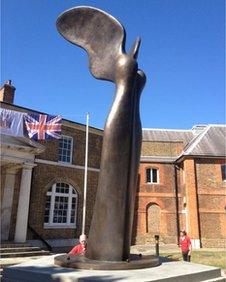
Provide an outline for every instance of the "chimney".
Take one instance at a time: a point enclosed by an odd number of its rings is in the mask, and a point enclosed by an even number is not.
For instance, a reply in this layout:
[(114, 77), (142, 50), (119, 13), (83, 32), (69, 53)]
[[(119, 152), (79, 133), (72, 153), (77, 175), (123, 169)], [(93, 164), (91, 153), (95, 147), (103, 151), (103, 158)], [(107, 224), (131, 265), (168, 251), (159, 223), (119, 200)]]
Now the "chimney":
[(203, 132), (203, 131), (207, 126), (208, 125), (204, 125), (200, 124), (201, 125), (196, 125), (192, 127), (193, 134), (196, 136), (197, 135), (198, 135)]
[(0, 89), (0, 100), (1, 102), (5, 102), (13, 104), (14, 100), (14, 95), (16, 88), (11, 84), (11, 80), (7, 80), (7, 82), (6, 80), (4, 84)]

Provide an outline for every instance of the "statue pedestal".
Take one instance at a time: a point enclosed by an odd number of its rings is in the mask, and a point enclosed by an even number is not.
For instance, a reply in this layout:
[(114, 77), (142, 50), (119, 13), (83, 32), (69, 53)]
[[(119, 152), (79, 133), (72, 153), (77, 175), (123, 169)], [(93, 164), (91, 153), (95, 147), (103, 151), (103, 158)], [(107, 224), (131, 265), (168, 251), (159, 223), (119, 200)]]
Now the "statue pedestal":
[(102, 261), (92, 260), (87, 258), (83, 256), (78, 255), (74, 256), (65, 254), (67, 255), (60, 255), (55, 257), (54, 260), (54, 264), (62, 267), (79, 269), (96, 270), (120, 270), (139, 269), (148, 268), (157, 266), (161, 265), (158, 257), (152, 255), (146, 256), (141, 256), (133, 254), (130, 255), (130, 259), (127, 261)]
[(40, 259), (35, 259), (26, 263), (5, 268), (3, 272), (2, 282), (7, 282), (41, 282), (59, 281), (63, 282), (100, 281), (109, 281), (132, 282), (138, 281), (143, 282), (147, 281), (154, 282), (179, 282), (184, 281), (188, 282), (201, 281), (208, 281), (211, 279), (216, 279), (210, 281), (225, 281), (225, 277), (221, 277), (221, 272), (220, 268), (197, 264), (179, 261), (163, 262), (160, 266), (140, 269), (118, 270), (94, 270), (78, 269), (59, 267), (54, 264), (54, 258), (60, 255), (54, 255), (52, 256), (46, 256)]

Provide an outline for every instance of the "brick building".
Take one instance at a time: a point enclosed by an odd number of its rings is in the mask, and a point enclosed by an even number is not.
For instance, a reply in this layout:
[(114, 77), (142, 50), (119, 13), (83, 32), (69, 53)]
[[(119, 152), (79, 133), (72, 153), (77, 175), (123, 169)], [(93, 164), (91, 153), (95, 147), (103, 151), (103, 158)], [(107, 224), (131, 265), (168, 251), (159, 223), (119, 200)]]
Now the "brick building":
[(137, 243), (153, 242), (154, 235), (160, 235), (160, 240), (165, 243), (176, 243), (179, 230), (186, 229), (191, 238), (194, 248), (205, 247), (224, 247), (226, 232), (225, 215), (226, 199), (225, 195), (226, 181), (225, 143), (226, 129), (225, 125), (205, 125), (203, 126), (195, 126), (190, 130), (144, 129), (140, 168), (139, 190), (137, 194), (137, 202), (135, 216), (134, 232)]
[[(84, 176), (86, 126), (78, 123), (63, 119), (62, 124), (62, 138), (59, 140), (34, 142), (30, 138), (1, 135), (1, 213), (2, 225), (1, 236), (2, 240), (13, 240), (16, 242), (23, 242), (29, 239), (37, 239), (37, 235), (48, 240), (52, 245), (73, 244), (75, 239), (81, 234), (82, 222), (82, 216)], [(102, 130), (93, 127), (89, 127), (89, 152), (88, 167), (86, 227), (90, 225), (97, 185), (101, 151), (102, 145)], [(8, 81), (1, 89), (0, 95), (2, 100), (1, 107), (18, 112), (33, 113), (37, 111), (17, 106), (13, 104), (14, 94), (15, 88)]]
[[(194, 247), (206, 246), (213, 247), (223, 247), (226, 233), (225, 226), (225, 187), (226, 183), (225, 162), (225, 139), (226, 127), (222, 125), (195, 126), (190, 130), (143, 129), (143, 137), (142, 150), (134, 222), (133, 243), (142, 243), (153, 242), (154, 235), (160, 235), (160, 240), (165, 243), (176, 243), (179, 230), (186, 229), (191, 237)], [(35, 142), (28, 138), (19, 138), (3, 135), (1, 137), (1, 214), (2, 226), (1, 235), (2, 240), (12, 240), (19, 242), (36, 239), (38, 235), (46, 240), (53, 246), (72, 245), (81, 232), (82, 218), (84, 170), (85, 150), (85, 125), (63, 119), (62, 127), (62, 136), (61, 140)], [(88, 185), (86, 226), (87, 234), (90, 225), (98, 180), (103, 132), (99, 129), (90, 127), (89, 136)], [(0, 90), (1, 107), (20, 112), (37, 112), (13, 104), (15, 88), (8, 81)]]

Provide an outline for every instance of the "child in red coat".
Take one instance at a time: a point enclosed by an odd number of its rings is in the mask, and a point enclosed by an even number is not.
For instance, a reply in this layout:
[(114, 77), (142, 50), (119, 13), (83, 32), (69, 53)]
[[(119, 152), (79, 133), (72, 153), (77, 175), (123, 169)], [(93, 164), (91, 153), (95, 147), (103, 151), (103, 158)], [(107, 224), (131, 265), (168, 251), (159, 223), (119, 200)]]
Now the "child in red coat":
[(73, 248), (69, 253), (71, 255), (84, 254), (86, 250), (87, 238), (85, 234), (81, 234), (83, 235), (80, 235), (79, 240), (80, 243), (74, 247)]

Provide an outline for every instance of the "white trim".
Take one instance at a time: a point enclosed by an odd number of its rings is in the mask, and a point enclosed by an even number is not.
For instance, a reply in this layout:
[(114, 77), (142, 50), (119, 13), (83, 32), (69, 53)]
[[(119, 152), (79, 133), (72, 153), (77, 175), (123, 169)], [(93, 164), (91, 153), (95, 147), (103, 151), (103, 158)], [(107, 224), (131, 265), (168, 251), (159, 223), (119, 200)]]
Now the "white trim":
[(226, 124), (208, 124), (208, 126), (213, 127), (226, 127)]
[[(67, 225), (70, 225), (71, 224), (70, 220), (71, 222), (71, 212), (72, 198), (72, 191), (71, 186), (69, 186), (69, 190), (68, 201), (67, 218)], [(76, 222), (75, 225), (76, 227)]]
[[(53, 215), (55, 200), (55, 195), (56, 183), (54, 183), (54, 185), (52, 187), (52, 191), (50, 192), (51, 196), (50, 209), (49, 219), (49, 223), (44, 223), (44, 227), (46, 225), (51, 225), (49, 226), (53, 225), (52, 218), (53, 220)], [(49, 195), (48, 193), (49, 191), (45, 194), (48, 195)]]
[(156, 158), (154, 159), (159, 158), (167, 159), (165, 158), (169, 159), (173, 159), (172, 160), (176, 158), (176, 157), (163, 156), (159, 156), (147, 155), (141, 155), (141, 158), (146, 158), (144, 157), (152, 158)]
[(76, 225), (72, 224), (74, 225), (71, 224), (69, 225), (61, 224), (63, 225), (58, 224), (60, 225), (49, 224), (45, 223), (44, 225), (44, 229), (75, 229), (77, 228)]
[[(209, 124), (198, 137), (193, 137), (196, 138), (197, 138), (193, 144), (185, 151), (182, 152), (183, 155), (187, 155), (197, 146), (208, 131), (210, 128)], [(192, 141), (193, 140), (189, 141), (192, 142)]]
[(185, 130), (181, 129), (172, 129), (158, 128), (142, 128), (142, 130), (144, 130), (145, 132), (145, 130), (160, 131), (168, 131), (179, 132), (177, 131), (182, 132), (192, 132), (192, 130), (190, 129), (186, 130), (185, 128)]
[(187, 129), (189, 130), (183, 129), (173, 129), (157, 128), (142, 128), (142, 130), (146, 130), (161, 131), (174, 131), (178, 132), (176, 131), (183, 132), (191, 132), (191, 133), (193, 132), (195, 127), (198, 126), (213, 127), (226, 127), (226, 124), (206, 124), (208, 125), (202, 124), (204, 125), (200, 124), (202, 125), (195, 125), (191, 128), (193, 129)]
[[(35, 162), (38, 163), (50, 165), (65, 167), (72, 168), (76, 169), (85, 170), (85, 167), (83, 166), (70, 164), (68, 163), (58, 162), (41, 159), (37, 159), (36, 157)], [(100, 169), (88, 167), (88, 170), (98, 172), (100, 171)]]

